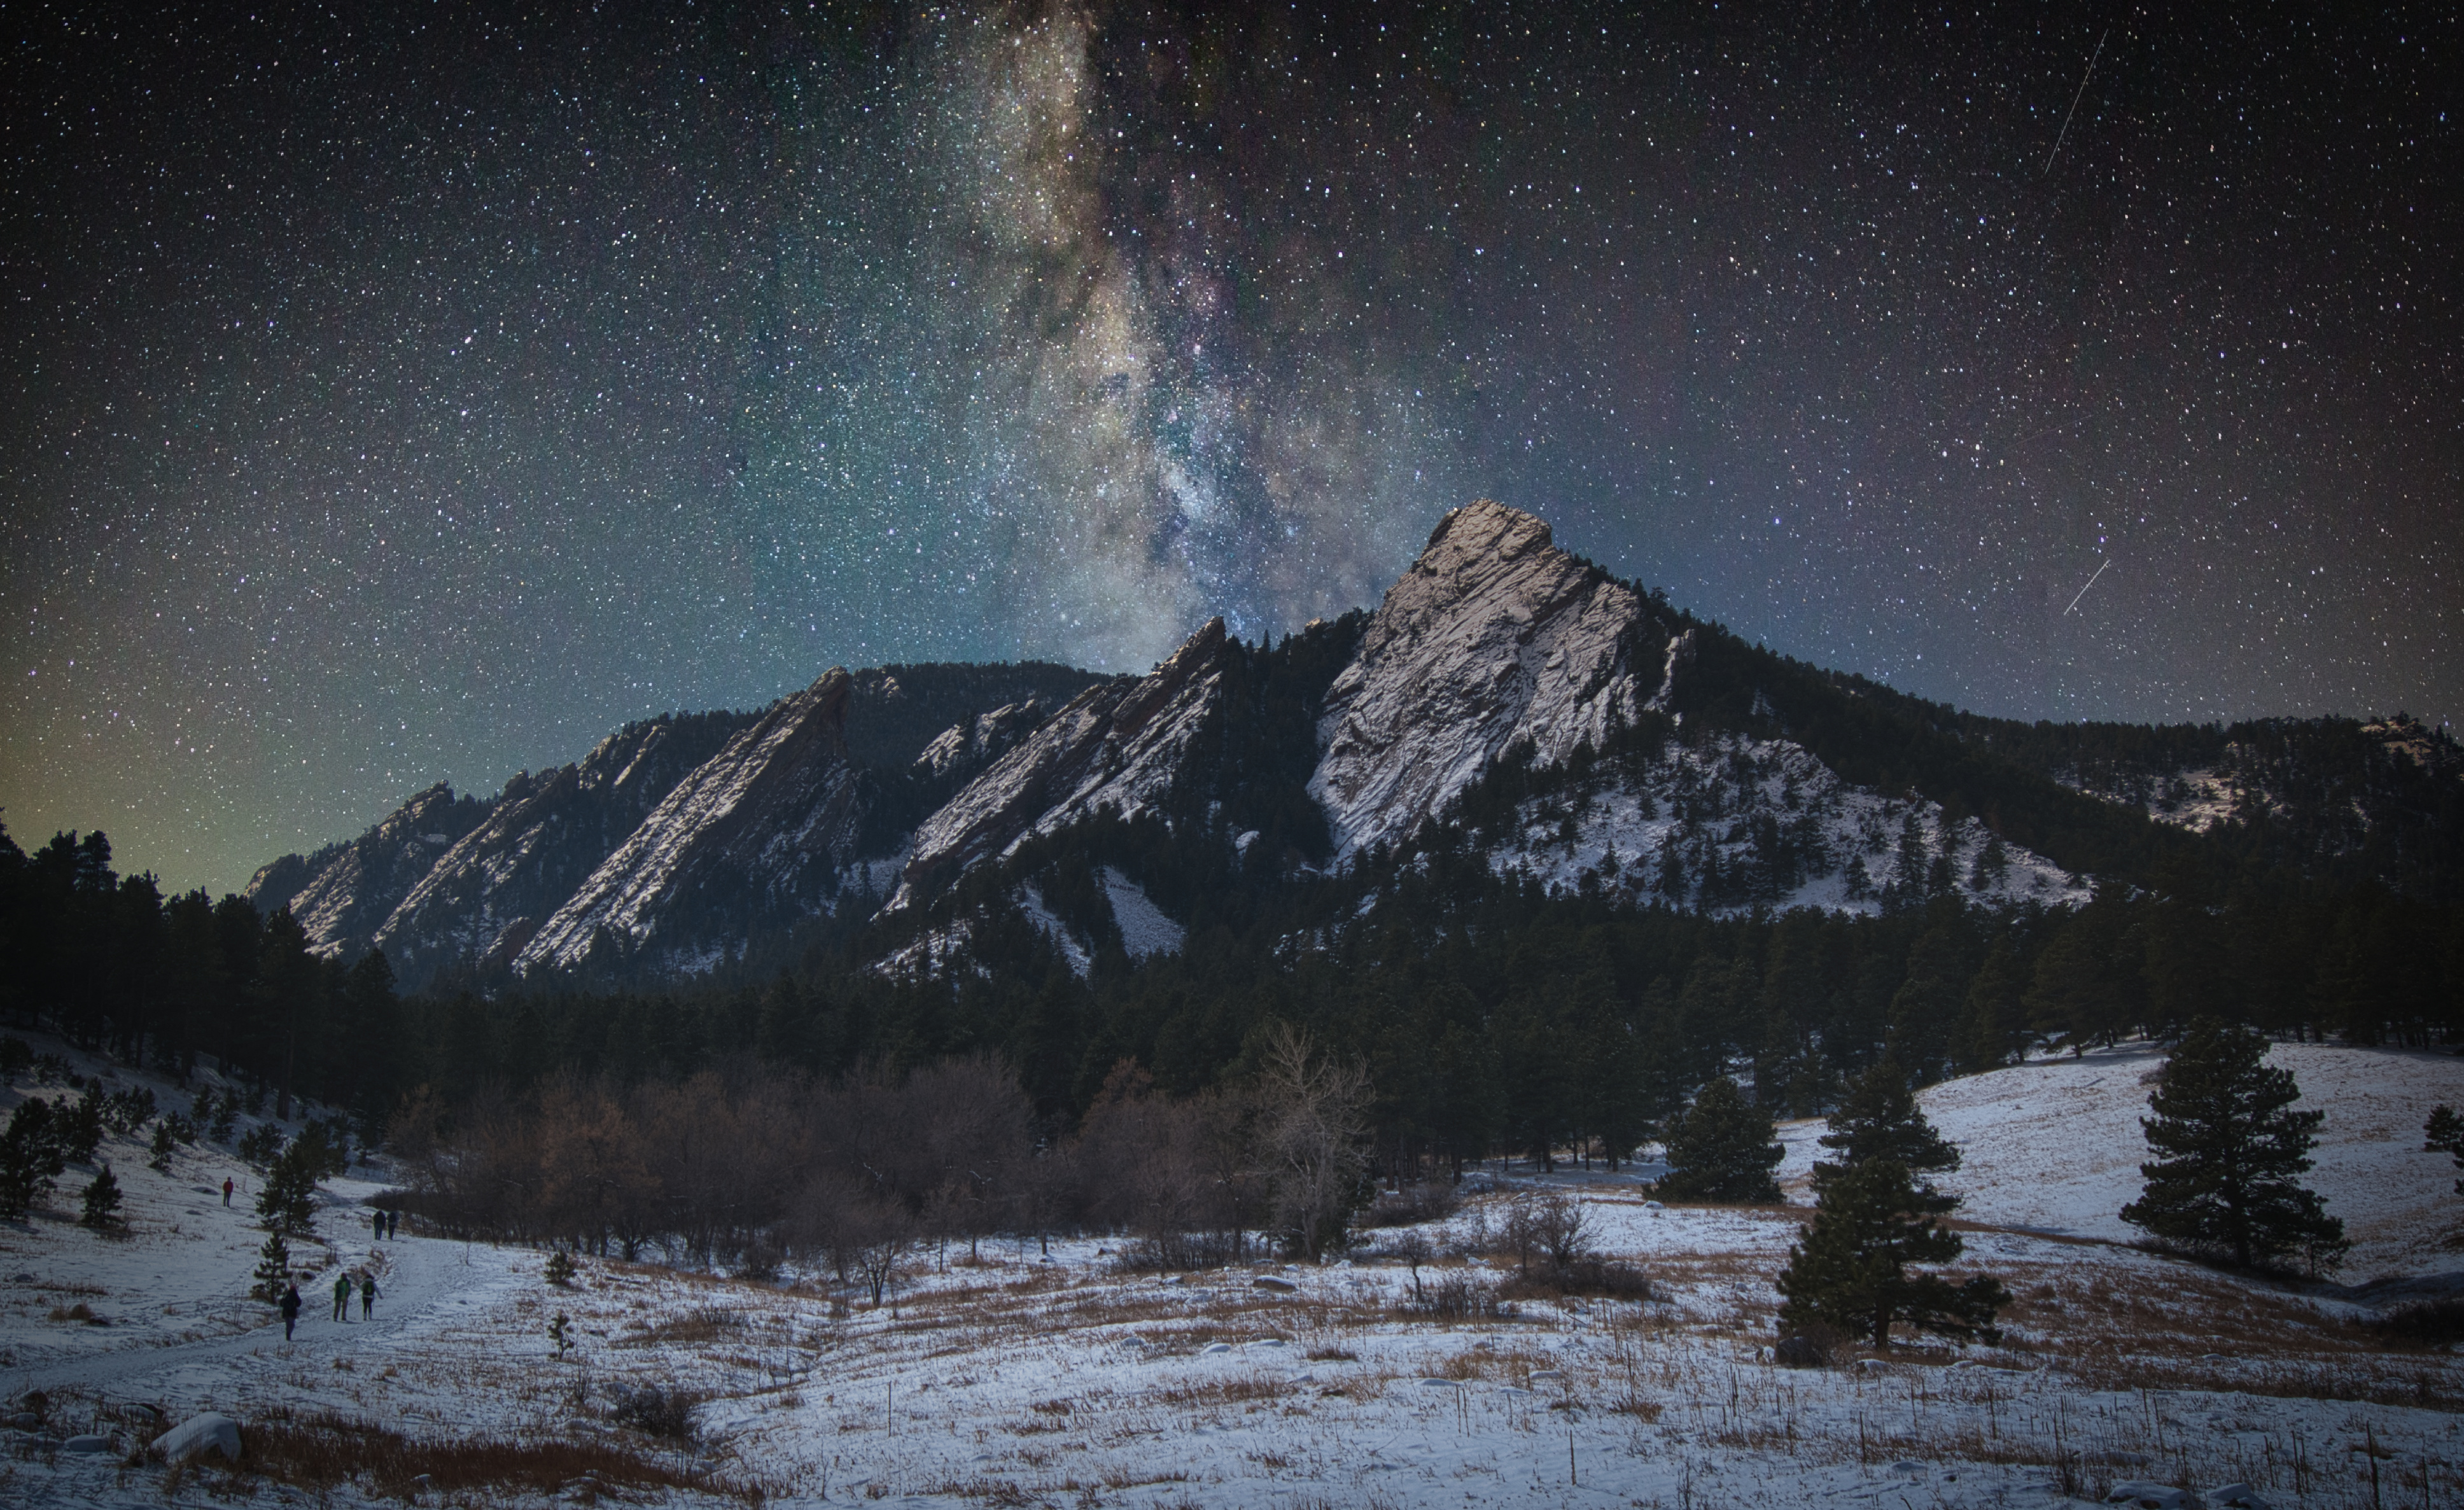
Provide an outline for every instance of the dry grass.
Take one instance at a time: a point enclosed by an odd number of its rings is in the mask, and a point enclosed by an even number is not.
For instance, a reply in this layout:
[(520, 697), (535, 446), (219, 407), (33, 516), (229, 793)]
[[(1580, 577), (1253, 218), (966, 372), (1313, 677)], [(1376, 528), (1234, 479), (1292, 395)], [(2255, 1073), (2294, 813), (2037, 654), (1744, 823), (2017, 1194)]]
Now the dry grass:
[(1153, 1390), (1146, 1398), (1154, 1404), (1175, 1410), (1209, 1409), (1232, 1405), (1268, 1404), (1295, 1395), (1297, 1388), (1283, 1378), (1264, 1375), (1250, 1375), (1198, 1382)]
[(759, 1481), (701, 1469), (619, 1442), (473, 1436), (419, 1442), (368, 1421), (328, 1413), (298, 1416), (275, 1414), (246, 1427), (247, 1452), (237, 1466), (207, 1458), (203, 1469), (190, 1467), (213, 1490), (217, 1483), (240, 1491), (252, 1480), (267, 1480), (324, 1495), (347, 1482), (363, 1483), (380, 1497), (410, 1499), (424, 1488), (449, 1496), (507, 1491), (550, 1495), (570, 1491), (587, 1498), (612, 1491), (700, 1493), (758, 1503), (778, 1490)]

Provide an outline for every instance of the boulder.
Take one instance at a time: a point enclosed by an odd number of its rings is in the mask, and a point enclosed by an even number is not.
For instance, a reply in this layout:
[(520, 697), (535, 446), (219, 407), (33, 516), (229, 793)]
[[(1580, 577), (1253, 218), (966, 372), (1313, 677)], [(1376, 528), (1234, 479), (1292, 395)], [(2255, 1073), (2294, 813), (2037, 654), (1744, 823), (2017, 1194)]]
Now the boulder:
[(176, 1464), (187, 1461), (209, 1451), (219, 1452), (227, 1461), (236, 1462), (241, 1457), (242, 1449), (239, 1426), (233, 1418), (219, 1412), (208, 1412), (189, 1417), (156, 1439), (152, 1445), (167, 1462)]
[(1255, 1288), (1280, 1293), (1291, 1293), (1296, 1291), (1298, 1287), (1294, 1282), (1275, 1276), (1261, 1275), (1254, 1278), (1252, 1282)]
[(2208, 1503), (2230, 1510), (2273, 1510), (2272, 1502), (2252, 1485), (2245, 1482), (2234, 1482), (2211, 1489), (2204, 1497)]
[(1808, 1368), (1823, 1366), (1828, 1360), (1826, 1348), (1813, 1339), (1800, 1334), (1784, 1337), (1773, 1347), (1773, 1360), (1780, 1365), (1793, 1368)]
[(76, 1454), (108, 1454), (112, 1449), (111, 1439), (107, 1434), (96, 1433), (84, 1433), (71, 1436), (61, 1443), (61, 1451)]

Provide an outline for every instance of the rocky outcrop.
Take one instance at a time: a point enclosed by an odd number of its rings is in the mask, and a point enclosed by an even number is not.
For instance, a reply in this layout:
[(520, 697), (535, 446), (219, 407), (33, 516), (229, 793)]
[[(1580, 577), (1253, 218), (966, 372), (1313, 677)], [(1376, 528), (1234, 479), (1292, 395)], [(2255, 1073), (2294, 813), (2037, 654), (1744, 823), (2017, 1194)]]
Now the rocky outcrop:
[(492, 804), (482, 799), (458, 799), (448, 784), (440, 783), (418, 794), (358, 839), (329, 848), (304, 861), (289, 856), (256, 872), (246, 894), (263, 911), (287, 906), (301, 926), (313, 950), (326, 956), (354, 957), (364, 952), (394, 908), (449, 849), (490, 812)]
[(423, 982), (440, 969), (462, 963), (484, 969), (508, 963), (677, 785), (757, 716), (745, 712), (672, 715), (627, 725), (575, 764), (514, 777), (481, 822), (445, 852), (391, 911), (374, 937), (406, 983)]
[(754, 926), (816, 911), (835, 890), (840, 868), (853, 857), (860, 821), (860, 773), (847, 756), (845, 725), (851, 678), (835, 668), (805, 689), (780, 701), (681, 781), (524, 945), (513, 961), (517, 972), (581, 966), (607, 940), (634, 951), (652, 946), (676, 964), (690, 965), (695, 951), (715, 952), (740, 943)]
[(1041, 703), (1033, 699), (1007, 705), (953, 726), (927, 745), (914, 763), (920, 774), (935, 778), (961, 778), (982, 769), (1019, 744), (1043, 724), (1045, 715)]
[[(1372, 619), (1355, 656), (1326, 695), (1318, 733), (1325, 752), (1308, 788), (1327, 813), (1342, 859), (1375, 843), (1405, 840), (1517, 741), (1529, 741), (1538, 765), (1558, 764), (1585, 741), (1600, 742), (1614, 719), (1631, 720), (1675, 668), (1662, 634), (1646, 636), (1646, 605), (1630, 588), (1555, 547), (1548, 525), (1532, 516), (1485, 499), (1449, 514)], [(1641, 673), (1628, 662), (1647, 637), (1650, 659)]]
[(1220, 618), (1209, 622), (1148, 676), (1092, 687), (1060, 709), (1030, 736), (972, 781), (918, 827), (899, 890), (888, 905), (891, 910), (979, 861), (1007, 853), (1028, 836), (1050, 832), (1108, 808), (1128, 819), (1157, 805), (1183, 775), (1185, 761), (1221, 696), (1228, 657), (1238, 654)]

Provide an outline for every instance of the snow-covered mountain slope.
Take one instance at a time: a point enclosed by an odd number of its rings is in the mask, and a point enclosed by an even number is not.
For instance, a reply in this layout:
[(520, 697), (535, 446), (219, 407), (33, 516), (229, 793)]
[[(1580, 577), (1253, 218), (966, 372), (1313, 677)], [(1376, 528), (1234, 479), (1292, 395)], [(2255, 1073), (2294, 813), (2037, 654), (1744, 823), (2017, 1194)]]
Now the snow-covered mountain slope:
[(851, 678), (835, 668), (803, 691), (783, 699), (675, 786), (634, 832), (549, 919), (515, 958), (516, 971), (579, 966), (608, 937), (673, 955), (715, 942), (739, 943), (750, 923), (809, 913), (836, 887), (840, 868), (854, 856), (859, 819), (860, 773), (847, 757), (844, 725)]
[(1649, 627), (1645, 603), (1630, 588), (1555, 547), (1545, 522), (1485, 499), (1450, 513), (1373, 617), (1352, 664), (1336, 677), (1325, 699), (1319, 729), (1324, 755), (1308, 790), (1326, 809), (1341, 859), (1375, 843), (1406, 839), (1516, 741), (1529, 741), (1540, 765), (1558, 764), (1585, 741), (1600, 742), (1614, 720), (1630, 720), (1658, 689), (1666, 636), (1651, 635), (1644, 667), (1630, 664)]
[(1220, 700), (1227, 658), (1237, 653), (1220, 619), (1212, 620), (1146, 677), (1092, 687), (1061, 709), (1029, 738), (997, 761), (917, 828), (904, 880), (888, 907), (893, 911), (913, 900), (920, 890), (982, 860), (1006, 853), (1025, 837), (1051, 832), (1107, 808), (1133, 819), (1159, 801), (1178, 780), (1200, 730)]
[(448, 965), (465, 961), (485, 968), (507, 963), (678, 783), (755, 718), (752, 714), (713, 713), (666, 717), (628, 724), (575, 764), (513, 778), (481, 823), (445, 852), (393, 909), (370, 942), (386, 952), (400, 978), (413, 984)]
[(332, 957), (362, 954), (396, 907), (445, 852), (491, 812), (487, 801), (457, 798), (449, 784), (439, 783), (420, 793), (358, 839), (330, 848), (303, 862), (289, 856), (258, 870), (245, 893), (262, 911), (287, 906), (302, 928), (313, 951)]
[(1886, 898), (1947, 889), (1985, 905), (2031, 901), (2049, 905), (2084, 904), (2089, 888), (2054, 863), (2021, 846), (2002, 843), (1976, 818), (1947, 823), (1941, 804), (1917, 797), (1889, 797), (1846, 782), (1794, 742), (1723, 734), (1696, 743), (1670, 743), (1657, 759), (1632, 766), (1602, 763), (1551, 794), (1515, 803), (1513, 821), (1479, 840), (1495, 870), (1527, 875), (1551, 890), (1576, 891), (1588, 883), (1613, 893), (1713, 910), (1809, 907), (1837, 911), (1880, 911)]

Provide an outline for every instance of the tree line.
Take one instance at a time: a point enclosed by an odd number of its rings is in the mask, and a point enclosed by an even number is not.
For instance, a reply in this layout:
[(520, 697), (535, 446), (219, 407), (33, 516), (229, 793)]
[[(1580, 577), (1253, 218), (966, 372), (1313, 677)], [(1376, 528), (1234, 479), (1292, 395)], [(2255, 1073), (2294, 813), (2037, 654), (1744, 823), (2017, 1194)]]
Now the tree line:
[(879, 1063), (829, 1081), (743, 1059), (678, 1080), (623, 1083), (562, 1074), (518, 1096), (494, 1092), (451, 1106), (426, 1091), (406, 1101), (390, 1126), (390, 1145), (407, 1184), (400, 1204), (440, 1231), (637, 1259), (650, 1254), (766, 1273), (791, 1258), (880, 1291), (912, 1250), (1101, 1229), (1129, 1235), (1134, 1259), (1171, 1268), (1241, 1259), (1257, 1241), (1311, 1258), (1338, 1246), (1370, 1190), (1365, 1148), (1366, 1073), (1287, 1026), (1266, 1034), (1257, 1071), (1243, 1085), (1169, 1100), (1136, 1065), (1119, 1064), (1069, 1136), (1049, 1136), (1009, 1067), (983, 1056), (943, 1060), (900, 1073)]

